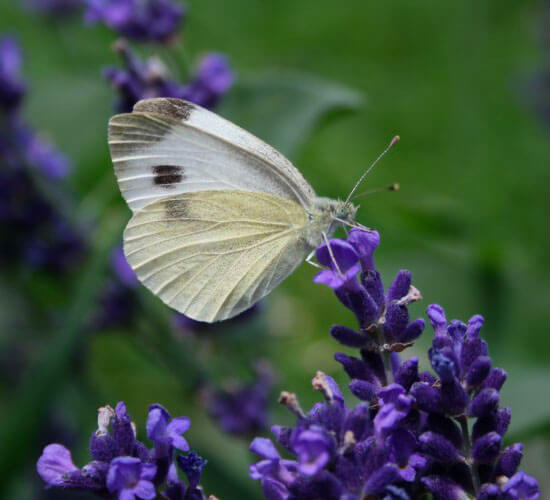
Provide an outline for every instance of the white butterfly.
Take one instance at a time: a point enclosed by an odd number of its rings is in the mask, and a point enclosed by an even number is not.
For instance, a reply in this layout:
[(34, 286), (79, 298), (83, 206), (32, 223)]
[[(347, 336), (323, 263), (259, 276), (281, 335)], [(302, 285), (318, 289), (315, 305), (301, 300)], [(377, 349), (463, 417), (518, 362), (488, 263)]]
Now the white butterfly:
[(356, 208), (348, 200), (340, 201), (318, 197), (297, 169), (281, 154), (251, 134), (213, 113), (183, 100), (167, 98), (138, 101), (131, 113), (114, 116), (109, 122), (109, 145), (121, 192), (134, 214), (124, 231), (124, 250), (128, 261), (142, 283), (171, 307), (196, 320), (211, 322), (228, 319), (251, 307), (294, 271), (305, 258), (341, 225), (355, 225)]

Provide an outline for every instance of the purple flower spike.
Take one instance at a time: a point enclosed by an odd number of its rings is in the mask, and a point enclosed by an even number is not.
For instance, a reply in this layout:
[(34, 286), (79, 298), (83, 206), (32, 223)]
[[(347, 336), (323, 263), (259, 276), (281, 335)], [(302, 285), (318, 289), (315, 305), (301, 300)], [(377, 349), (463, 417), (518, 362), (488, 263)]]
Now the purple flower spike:
[(61, 487), (65, 485), (66, 479), (70, 473), (78, 471), (78, 468), (73, 464), (70, 450), (59, 444), (51, 444), (45, 447), (37, 463), (37, 472), (49, 487)]
[(119, 499), (128, 500), (132, 500), (136, 498), (147, 500), (151, 500), (157, 497), (155, 487), (151, 481), (155, 475), (156, 471), (155, 465), (151, 464), (144, 464), (137, 458), (125, 456), (116, 458), (112, 461), (107, 476), (107, 488), (112, 493), (118, 493)]
[(540, 495), (538, 483), (536, 479), (523, 472), (518, 472), (506, 482), (502, 489), (504, 493), (506, 493), (515, 499), (528, 500), (536, 500)]
[[(325, 395), (325, 401), (316, 403), (307, 414), (299, 407), (295, 393), (282, 393), (281, 402), (298, 418), (295, 427), (272, 427), (277, 442), (298, 459), (283, 459), (271, 441), (257, 438), (250, 448), (265, 459), (250, 468), (250, 477), (260, 480), (266, 498), (280, 500), (292, 498), (319, 498), (401, 500), (429, 497), (439, 500), (514, 500), (538, 497), (539, 489), (533, 478), (517, 473), (522, 453), (521, 444), (509, 446), (501, 453), (502, 440), (510, 421), (509, 408), (499, 408), (499, 390), (507, 376), (501, 369), (492, 368), (486, 342), (479, 337), (484, 318), (474, 315), (467, 324), (457, 320), (447, 321), (443, 308), (435, 303), (426, 310), (435, 333), (428, 355), (434, 372), (419, 371), (419, 358), (406, 359), (404, 352), (426, 327), (423, 319), (409, 322), (408, 304), (421, 298), (420, 293), (411, 283), (410, 272), (400, 270), (389, 291), (385, 292), (378, 272), (374, 267), (373, 253), (379, 242), (379, 234), (353, 230), (346, 240), (332, 240), (335, 258), (331, 259), (325, 244), (317, 249), (318, 260), (329, 268), (316, 276), (315, 281), (333, 287), (339, 301), (354, 313), (358, 324), (356, 329), (338, 325), (332, 327), (331, 334), (339, 343), (358, 350), (357, 356), (337, 352), (334, 357), (351, 379), (349, 390), (363, 402), (349, 409), (338, 388), (336, 398), (325, 375), (315, 377), (313, 386)], [(357, 271), (357, 260), (361, 262), (362, 272)], [(342, 267), (338, 273), (333, 259)]]
[(20, 103), (25, 93), (25, 85), (20, 72), (22, 60), (21, 52), (18, 44), (15, 38), (6, 36), (0, 38), (0, 107), (8, 111), (12, 111), (16, 109)]
[(320, 272), (315, 276), (314, 281), (336, 290), (351, 282), (356, 280), (356, 276), (359, 271), (359, 256), (352, 245), (342, 240), (333, 240), (329, 241), (334, 261), (326, 245), (319, 247), (316, 251), (317, 260), (323, 265), (330, 268)]
[(182, 434), (186, 432), (190, 426), (190, 419), (187, 417), (177, 417), (172, 420), (169, 413), (160, 405), (151, 405), (146, 425), (148, 438), (154, 441), (157, 453), (162, 452), (168, 453), (169, 445), (184, 452), (189, 451), (189, 446)]
[(184, 14), (183, 7), (172, 0), (85, 0), (87, 8), (85, 15), (86, 21), (90, 23), (103, 23), (121, 35), (137, 41), (150, 41), (167, 42), (177, 31)]
[(354, 247), (359, 257), (361, 265), (361, 269), (365, 272), (375, 270), (374, 257), (374, 252), (380, 243), (380, 236), (377, 230), (371, 230), (367, 231), (360, 229), (352, 229), (349, 234), (348, 239), (349, 243)]

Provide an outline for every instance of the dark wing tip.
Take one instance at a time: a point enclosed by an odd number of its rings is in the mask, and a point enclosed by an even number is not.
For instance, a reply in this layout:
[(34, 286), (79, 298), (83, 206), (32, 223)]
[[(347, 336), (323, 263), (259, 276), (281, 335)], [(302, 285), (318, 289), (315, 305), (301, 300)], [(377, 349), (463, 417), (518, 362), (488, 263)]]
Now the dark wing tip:
[(171, 98), (152, 98), (139, 101), (134, 105), (133, 110), (134, 113), (152, 113), (164, 115), (177, 119), (186, 121), (188, 120), (193, 110), (197, 109), (197, 106), (183, 99)]

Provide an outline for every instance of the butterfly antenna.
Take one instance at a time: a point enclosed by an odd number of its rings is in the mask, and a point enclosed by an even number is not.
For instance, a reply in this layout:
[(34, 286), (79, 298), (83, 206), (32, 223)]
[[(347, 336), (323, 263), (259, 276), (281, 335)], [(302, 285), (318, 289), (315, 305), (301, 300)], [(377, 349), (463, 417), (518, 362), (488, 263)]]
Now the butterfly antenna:
[(389, 144), (375, 160), (359, 179), (351, 191), (346, 200), (347, 204), (359, 186), (372, 169), (373, 169), (380, 160), (401, 138), (397, 135), (392, 138)]
[(401, 186), (397, 183), (395, 183), (388, 186), (365, 191), (354, 196), (353, 197), (352, 199), (356, 199), (360, 197), (376, 193), (383, 192), (394, 192), (399, 190)]

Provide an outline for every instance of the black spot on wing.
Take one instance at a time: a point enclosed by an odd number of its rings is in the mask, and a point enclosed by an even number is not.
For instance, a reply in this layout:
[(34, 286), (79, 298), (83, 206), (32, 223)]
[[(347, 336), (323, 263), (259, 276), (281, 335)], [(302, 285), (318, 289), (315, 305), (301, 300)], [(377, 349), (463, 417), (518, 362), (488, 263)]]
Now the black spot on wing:
[(156, 98), (139, 101), (134, 107), (132, 111), (142, 113), (154, 113), (163, 115), (180, 120), (187, 121), (191, 115), (192, 111), (196, 109), (195, 105), (185, 100), (173, 98)]
[(152, 169), (154, 176), (153, 180), (154, 184), (165, 188), (173, 188), (177, 184), (182, 182), (184, 178), (183, 168), (178, 166), (164, 165), (154, 166)]

